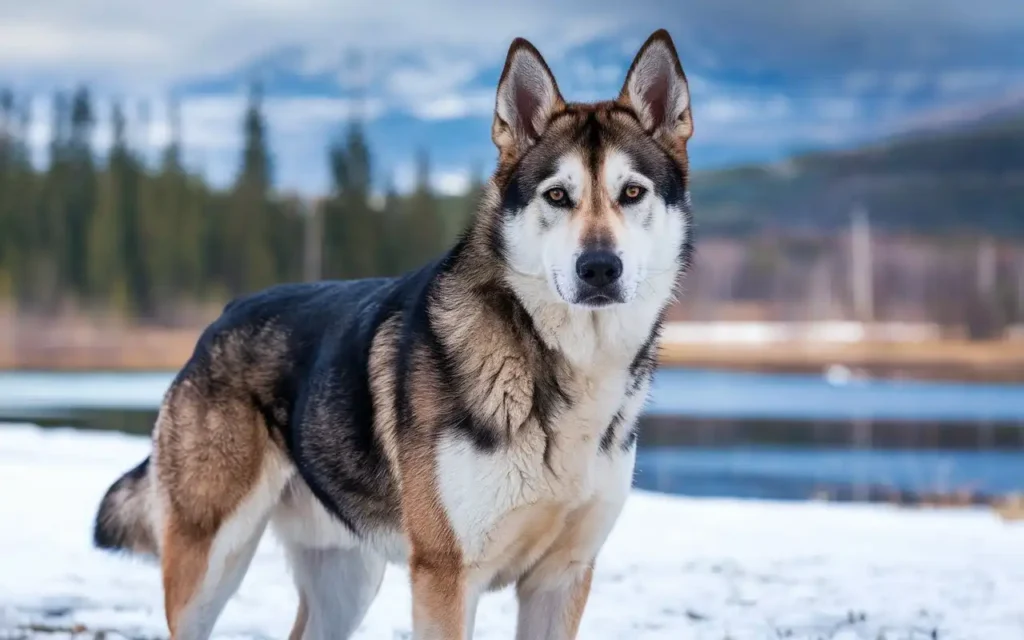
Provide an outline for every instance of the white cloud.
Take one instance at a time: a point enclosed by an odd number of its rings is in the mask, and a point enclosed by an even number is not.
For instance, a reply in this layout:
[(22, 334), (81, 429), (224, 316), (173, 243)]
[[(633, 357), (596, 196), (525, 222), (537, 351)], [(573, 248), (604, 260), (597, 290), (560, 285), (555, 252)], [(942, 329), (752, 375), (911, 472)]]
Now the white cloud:
[[(334, 78), (337, 86), (320, 94), (346, 95), (345, 90), (360, 86), (366, 98), (363, 114), (368, 120), (395, 109), (428, 121), (490, 115), (493, 109), (493, 87), (481, 89), (476, 81), (482, 71), (500, 66), (512, 37), (525, 35), (538, 45), (551, 63), (557, 62), (570, 48), (622, 30), (635, 22), (616, 4), (593, 5), (583, 0), (571, 0), (550, 6), (541, 0), (524, 0), (511, 6), (482, 5), (471, 0), (436, 0), (432, 2), (368, 3), (349, 0), (177, 0), (165, 3), (140, 3), (133, 0), (49, 0), (41, 4), (0, 0), (0, 73), (30, 91), (42, 92), (86, 80), (99, 95), (166, 96), (171, 88), (206, 78), (260, 72), (259, 60), (272, 60), (299, 75)], [(307, 185), (324, 183), (322, 160), (325, 137), (357, 107), (338, 97), (299, 96), (291, 99), (270, 95), (265, 102), (281, 178), (288, 184), (292, 175)], [(222, 182), (228, 180), (241, 140), (242, 95), (184, 96), (181, 109), (187, 158)], [(43, 158), (50, 137), (49, 99), (39, 107), (32, 138), (37, 158)], [(170, 134), (165, 115), (156, 107), (146, 140), (138, 139), (140, 146), (164, 146)], [(96, 140), (99, 150), (109, 146), (108, 111), (101, 108)], [(292, 161), (318, 166), (312, 171), (293, 168)]]
[[(447, 167), (445, 168), (432, 168), (431, 172), (430, 181), (432, 188), (439, 193), (446, 195), (456, 195), (465, 193), (469, 188), (471, 181), (471, 174), (469, 168)], [(413, 163), (403, 163), (394, 171), (394, 188), (400, 193), (409, 193), (415, 188), (416, 178), (416, 169)]]
[(694, 102), (694, 119), (700, 127), (704, 123), (729, 125), (742, 122), (755, 122), (763, 124), (772, 121), (786, 118), (791, 113), (791, 101), (780, 95), (770, 95), (757, 97), (720, 95)]
[[(494, 88), (480, 86), (481, 73), (498, 68), (513, 36), (530, 37), (552, 65), (568, 100), (611, 98), (648, 29), (669, 26), (682, 55), (693, 94), (697, 134), (700, 143), (760, 146), (848, 140), (884, 123), (870, 122), (859, 99), (870, 93), (882, 95), (885, 120), (908, 116), (905, 97), (925, 87), (958, 99), (1024, 81), (1018, 72), (915, 66), (914, 60), (858, 59), (863, 68), (836, 72), (833, 83), (796, 94), (718, 83), (706, 74), (722, 65), (735, 67), (744, 59), (728, 38), (752, 49), (770, 70), (784, 69), (779, 60), (815, 60), (851, 33), (912, 34), (918, 56), (946, 41), (927, 42), (928, 28), (947, 29), (966, 37), (1002, 33), (1024, 23), (1024, 3), (1012, 0), (964, 5), (960, 0), (840, 0), (817, 4), (794, 0), (758, 4), (743, 0), (697, 0), (681, 8), (664, 0), (638, 0), (625, 4), (604, 0), (568, 0), (557, 3), (529, 0), (502, 5), (465, 0), (371, 3), (348, 0), (178, 0), (153, 4), (131, 0), (47, 0), (43, 2), (0, 1), (0, 76), (30, 90), (41, 91), (85, 80), (99, 92), (96, 143), (101, 149), (108, 145), (110, 95), (149, 96), (153, 114), (148, 132), (132, 132), (137, 144), (153, 151), (167, 143), (170, 133), (162, 97), (172, 88), (199, 80), (259, 71), (261, 59), (301, 76), (327, 78), (337, 84), (312, 95), (289, 97), (269, 95), (265, 102), (280, 184), (314, 190), (325, 183), (324, 150), (328, 137), (359, 108), (368, 120), (397, 109), (427, 122), (491, 115)], [(222, 183), (230, 178), (241, 146), (244, 95), (183, 96), (181, 108), (187, 157)], [(49, 142), (50, 102), (46, 97), (37, 99), (31, 139), (38, 158)], [(567, 55), (576, 46), (603, 38), (607, 48), (595, 61)], [(434, 178), (439, 188), (454, 189), (468, 179), (461, 169), (445, 169)], [(366, 99), (362, 104), (338, 96), (364, 84)], [(351, 62), (354, 53), (364, 62), (359, 73)], [(622, 63), (607, 63), (606, 52)]]
[[(553, 58), (575, 45), (629, 25), (620, 10), (589, 8), (583, 0), (572, 0), (549, 6), (540, 0), (525, 0), (509, 6), (482, 5), (471, 0), (437, 0), (433, 2), (371, 3), (348, 0), (184, 0), (156, 3), (127, 0), (51, 0), (34, 4), (6, 0), (0, 4), (0, 69), (23, 77), (50, 78), (59, 82), (91, 77), (114, 86), (162, 88), (179, 81), (231, 71), (276, 51), (297, 50), (299, 68), (306, 73), (341, 73), (346, 54), (356, 50), (391, 70), (391, 76), (375, 80), (399, 97), (414, 97), (433, 91), (451, 89), (470, 78), (480, 68), (500, 62), (511, 38), (520, 34), (535, 40)], [(406, 64), (395, 66), (404, 57)]]
[(435, 188), (441, 193), (449, 195), (463, 194), (468, 190), (470, 183), (470, 175), (468, 170), (460, 169), (458, 170), (448, 170), (440, 172), (432, 178), (432, 182)]
[(583, 59), (577, 59), (566, 70), (566, 78), (561, 79), (560, 85), (570, 84), (591, 88), (605, 88), (620, 85), (624, 82), (625, 74), (627, 69), (626, 65), (611, 64), (595, 65), (591, 61)]
[(430, 99), (426, 99), (420, 103), (414, 104), (409, 108), (413, 114), (423, 120), (446, 120), (477, 116), (487, 116), (493, 113), (495, 101), (495, 93), (491, 90), (457, 92)]

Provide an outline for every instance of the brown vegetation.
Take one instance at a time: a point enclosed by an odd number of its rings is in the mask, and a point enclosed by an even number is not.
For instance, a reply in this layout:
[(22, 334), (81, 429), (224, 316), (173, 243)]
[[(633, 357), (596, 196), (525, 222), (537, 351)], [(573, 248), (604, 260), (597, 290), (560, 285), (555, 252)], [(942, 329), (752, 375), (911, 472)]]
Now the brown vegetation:
[(791, 372), (821, 372), (833, 365), (842, 365), (851, 369), (854, 376), (860, 373), (872, 376), (960, 380), (976, 380), (1017, 382), (1024, 381), (1024, 341), (997, 340), (973, 341), (962, 339), (940, 339), (920, 342), (798, 343), (781, 343), (762, 345), (724, 344), (664, 344), (662, 350), (662, 363), (674, 365), (725, 369)]
[[(790, 342), (757, 345), (740, 344), (665, 343), (661, 351), (661, 365), (743, 370), (818, 373), (833, 365), (845, 365), (854, 375), (865, 373), (871, 376), (998, 381), (1024, 381), (1024, 340), (969, 341), (958, 337), (917, 342), (867, 342), (852, 343)], [(177, 327), (144, 325), (114, 318), (95, 319), (69, 318), (18, 318), (0, 315), (0, 370), (176, 370), (187, 360), (203, 327), (216, 313), (211, 311), (203, 321)]]

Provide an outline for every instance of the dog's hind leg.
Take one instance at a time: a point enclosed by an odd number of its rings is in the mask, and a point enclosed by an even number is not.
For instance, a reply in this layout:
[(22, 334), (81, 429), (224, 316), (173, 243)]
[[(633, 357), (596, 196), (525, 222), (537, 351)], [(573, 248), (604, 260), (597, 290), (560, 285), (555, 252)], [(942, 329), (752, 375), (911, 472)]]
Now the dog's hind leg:
[(209, 637), (216, 621), (227, 602), (238, 588), (250, 564), (267, 525), (271, 511), (287, 478), (281, 471), (268, 469), (260, 481), (213, 533), (197, 533), (186, 523), (175, 518), (173, 511), (167, 514), (161, 554), (167, 621), (174, 640), (204, 640)]
[(213, 627), (227, 602), (237, 589), (252, 559), (264, 527), (257, 525), (247, 530), (222, 531), (212, 538), (193, 539), (169, 521), (165, 535), (162, 563), (167, 621), (173, 640), (204, 640), (210, 637)]
[(385, 559), (374, 551), (359, 547), (347, 548), (316, 548), (287, 543), (286, 551), (300, 596), (300, 607), (290, 640), (326, 640), (332, 638), (350, 638), (357, 630), (380, 588), (385, 570)]
[(243, 402), (211, 402), (193, 395), (189, 387), (178, 387), (165, 405), (157, 422), (154, 457), (162, 535), (160, 550), (167, 623), (173, 640), (204, 640), (209, 637), (223, 608), (241, 583), (276, 504), (295, 471), (257, 412)]

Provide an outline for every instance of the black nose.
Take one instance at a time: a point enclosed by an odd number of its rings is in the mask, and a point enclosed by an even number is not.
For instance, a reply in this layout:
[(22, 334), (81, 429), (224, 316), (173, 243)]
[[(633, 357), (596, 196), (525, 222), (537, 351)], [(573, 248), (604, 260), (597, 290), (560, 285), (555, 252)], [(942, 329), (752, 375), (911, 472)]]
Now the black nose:
[(582, 253), (579, 257), (576, 264), (576, 271), (579, 278), (587, 284), (597, 288), (604, 287), (618, 280), (622, 273), (622, 262), (612, 251), (603, 250), (589, 250)]

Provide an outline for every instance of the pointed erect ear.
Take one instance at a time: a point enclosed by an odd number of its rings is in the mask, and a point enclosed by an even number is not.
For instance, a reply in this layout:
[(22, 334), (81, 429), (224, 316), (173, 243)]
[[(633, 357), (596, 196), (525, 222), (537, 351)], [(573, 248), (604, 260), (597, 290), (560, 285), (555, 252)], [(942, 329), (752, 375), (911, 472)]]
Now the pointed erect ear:
[(517, 38), (511, 44), (498, 87), (492, 136), (495, 143), (503, 152), (520, 152), (537, 140), (543, 132), (551, 115), (565, 105), (553, 76), (538, 50), (524, 38)]
[(688, 85), (674, 45), (668, 32), (663, 29), (652, 34), (640, 49), (630, 68), (619, 96), (619, 102), (633, 108), (645, 129), (653, 135), (666, 135), (678, 142), (685, 142), (692, 134), (693, 130)]

